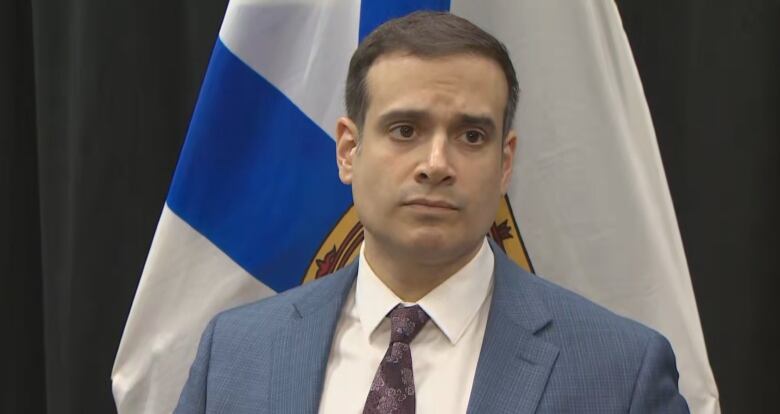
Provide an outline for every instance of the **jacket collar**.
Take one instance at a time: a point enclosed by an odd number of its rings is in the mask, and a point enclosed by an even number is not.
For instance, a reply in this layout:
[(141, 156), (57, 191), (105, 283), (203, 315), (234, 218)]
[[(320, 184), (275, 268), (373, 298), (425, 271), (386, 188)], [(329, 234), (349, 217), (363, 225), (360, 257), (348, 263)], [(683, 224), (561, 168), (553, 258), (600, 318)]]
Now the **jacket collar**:
[(278, 336), (274, 347), (272, 376), (269, 396), (271, 408), (270, 412), (279, 413), (317, 413), (324, 382), (324, 376), (333, 337), (344, 301), (353, 283), (357, 273), (357, 261), (339, 271), (313, 283), (311, 287), (303, 287), (304, 294), (293, 301), (292, 315)]
[(495, 243), (491, 242), (495, 257), (495, 286), (485, 334), (472, 388), (468, 409), (468, 413), (510, 413), (530, 413), (535, 411), (559, 353), (559, 348), (535, 336), (552, 324), (552, 316), (542, 298), (537, 277), (526, 272), (514, 264)]
[[(534, 412), (543, 392), (559, 352), (559, 348), (535, 336), (550, 325), (552, 317), (541, 297), (537, 278), (517, 267), (491, 239), (490, 244), (495, 256), (494, 278), (495, 282), (489, 317), (474, 379), (468, 409), (468, 413), (497, 412)], [(288, 323), (278, 337), (274, 351), (274, 366), (271, 384), (272, 412), (317, 413), (324, 380), (324, 376), (335, 330), (346, 297), (357, 275), (357, 260), (343, 269), (318, 282), (315, 289), (309, 289), (293, 302), (293, 312)]]

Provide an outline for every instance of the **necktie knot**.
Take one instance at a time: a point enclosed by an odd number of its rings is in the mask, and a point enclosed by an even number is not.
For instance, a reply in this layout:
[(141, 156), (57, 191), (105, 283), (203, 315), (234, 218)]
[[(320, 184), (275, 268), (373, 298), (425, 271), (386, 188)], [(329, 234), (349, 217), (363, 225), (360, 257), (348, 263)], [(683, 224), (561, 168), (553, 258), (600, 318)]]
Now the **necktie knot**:
[(406, 307), (399, 305), (389, 313), (391, 324), (391, 343), (400, 342), (409, 345), (430, 318), (421, 307), (417, 305)]

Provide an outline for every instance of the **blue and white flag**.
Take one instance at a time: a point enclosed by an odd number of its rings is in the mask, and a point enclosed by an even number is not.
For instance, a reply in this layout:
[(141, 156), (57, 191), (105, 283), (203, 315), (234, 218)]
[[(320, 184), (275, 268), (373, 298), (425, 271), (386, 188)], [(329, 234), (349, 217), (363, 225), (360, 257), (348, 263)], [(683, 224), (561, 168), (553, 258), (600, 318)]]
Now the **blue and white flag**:
[(578, 1), (562, 0), (420, 0), (232, 0), (229, 5), (124, 332), (112, 374), (114, 394), (119, 413), (171, 413), (185, 381), (204, 326), (220, 310), (264, 298), (341, 267), (354, 257), (362, 240), (361, 228), (351, 207), (351, 190), (338, 180), (333, 136), (336, 119), (344, 113), (343, 92), (349, 59), (360, 39), (384, 21), (418, 9), (448, 10), (472, 21), (505, 43), (516, 66), (521, 92), (516, 122), (519, 139), (511, 187), (490, 233), (520, 265), (626, 316), (653, 327), (669, 338), (676, 353), (682, 392), (694, 413), (719, 413), (718, 394), (709, 364), (684, 253), (647, 105), (616, 6), (611, 0)]

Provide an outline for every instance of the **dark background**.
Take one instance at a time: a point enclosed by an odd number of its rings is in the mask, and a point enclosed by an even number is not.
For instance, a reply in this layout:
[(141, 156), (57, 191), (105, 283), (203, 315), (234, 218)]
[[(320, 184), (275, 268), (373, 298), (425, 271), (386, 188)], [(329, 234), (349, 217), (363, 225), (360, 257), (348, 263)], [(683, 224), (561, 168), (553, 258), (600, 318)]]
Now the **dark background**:
[[(183, 0), (45, 1), (3, 0), (0, 4), (0, 311), (4, 326), (0, 348), (0, 413), (105, 413), (115, 411), (109, 381), (112, 363), (227, 1), (197, 2)], [(722, 407), (726, 413), (766, 412), (777, 405), (780, 306), (774, 290), (780, 252), (778, 217), (780, 112), (780, 2), (769, 0), (678, 0), (658, 1), (618, 0), (650, 106), (688, 259), (712, 367), (719, 386)]]

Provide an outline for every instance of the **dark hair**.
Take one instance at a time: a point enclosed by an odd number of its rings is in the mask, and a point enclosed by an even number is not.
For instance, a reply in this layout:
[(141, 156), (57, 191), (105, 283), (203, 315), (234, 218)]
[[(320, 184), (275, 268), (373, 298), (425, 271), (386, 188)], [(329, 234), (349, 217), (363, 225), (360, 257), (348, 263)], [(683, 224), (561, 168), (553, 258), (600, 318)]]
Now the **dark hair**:
[(422, 57), (438, 57), (464, 53), (469, 53), (485, 57), (496, 61), (504, 72), (508, 87), (507, 103), (505, 108), (503, 130), (504, 137), (511, 127), (518, 99), (519, 87), (515, 71), (506, 48), (499, 40), (467, 20), (449, 13), (443, 12), (420, 11), (385, 22), (364, 38), (351, 58), (347, 77), (345, 96), (347, 115), (359, 126), (363, 126), (369, 97), (366, 85), (366, 76), (371, 66), (379, 56), (395, 52), (406, 52), (412, 55)]

